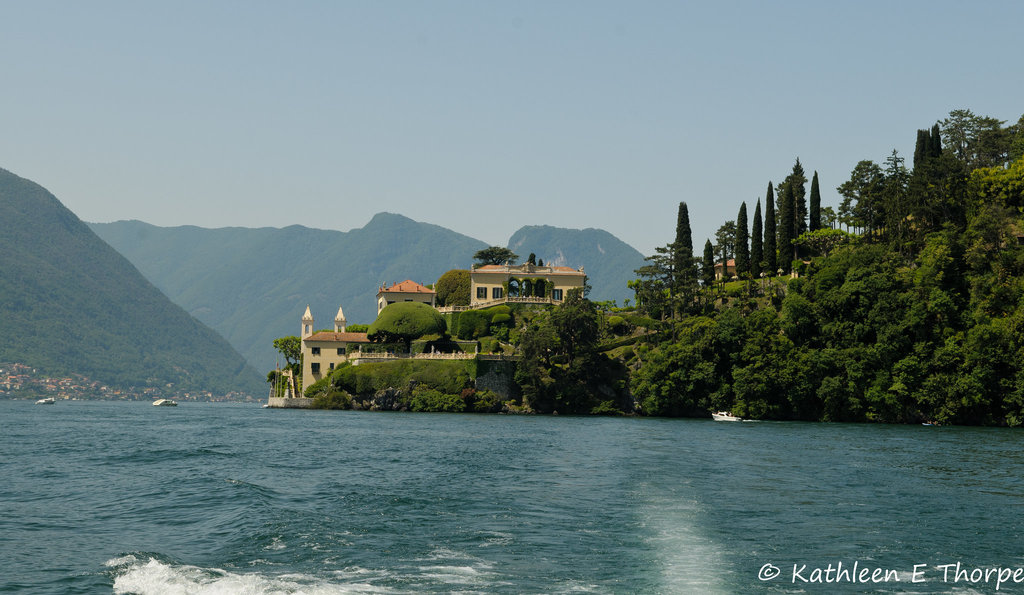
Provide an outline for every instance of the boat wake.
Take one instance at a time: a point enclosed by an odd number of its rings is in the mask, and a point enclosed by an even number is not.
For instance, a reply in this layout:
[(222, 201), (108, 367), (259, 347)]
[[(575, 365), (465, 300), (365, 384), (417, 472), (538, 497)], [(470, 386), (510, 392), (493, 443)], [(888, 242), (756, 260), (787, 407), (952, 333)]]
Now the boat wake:
[(212, 595), (245, 593), (257, 595), (285, 595), (292, 594), (331, 595), (357, 593), (389, 593), (390, 589), (360, 582), (338, 583), (300, 573), (292, 573), (270, 576), (258, 573), (243, 573), (176, 563), (158, 554), (136, 553), (108, 560), (105, 564), (110, 570), (113, 580), (113, 592), (117, 594)]

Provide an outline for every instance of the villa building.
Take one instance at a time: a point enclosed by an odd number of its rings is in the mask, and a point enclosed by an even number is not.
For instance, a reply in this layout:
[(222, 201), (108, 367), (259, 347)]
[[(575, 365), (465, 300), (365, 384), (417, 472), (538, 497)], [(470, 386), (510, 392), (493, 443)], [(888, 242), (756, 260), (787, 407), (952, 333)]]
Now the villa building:
[(420, 302), (428, 304), (432, 307), (436, 307), (436, 292), (420, 284), (410, 280), (400, 282), (388, 287), (381, 286), (377, 295), (377, 311), (378, 315), (387, 305), (398, 302)]
[(725, 280), (731, 280), (736, 274), (736, 270), (735, 259), (730, 259), (726, 261), (724, 268), (722, 262), (717, 262), (714, 266), (715, 280), (719, 281), (725, 278)]
[(335, 318), (334, 331), (314, 332), (314, 320), (308, 305), (302, 318), (301, 342), (302, 346), (302, 390), (326, 376), (340, 364), (347, 361), (350, 348), (357, 348), (363, 344), (369, 343), (366, 333), (346, 332), (346, 322), (341, 306)]
[(584, 287), (586, 276), (582, 267), (575, 269), (570, 267), (548, 266), (538, 266), (529, 263), (520, 265), (484, 265), (471, 270), (471, 307), (478, 307), (492, 302), (505, 301), (525, 301), (551, 303), (561, 303), (569, 290)]

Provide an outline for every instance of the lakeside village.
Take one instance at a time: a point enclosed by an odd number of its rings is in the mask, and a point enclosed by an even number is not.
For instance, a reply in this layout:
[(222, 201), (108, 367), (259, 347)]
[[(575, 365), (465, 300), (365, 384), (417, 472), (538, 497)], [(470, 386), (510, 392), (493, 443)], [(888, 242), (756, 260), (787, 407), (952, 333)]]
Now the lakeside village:
[(74, 374), (62, 377), (41, 373), (37, 368), (17, 362), (0, 362), (0, 399), (17, 399), (32, 400), (42, 398), (52, 398), (56, 400), (99, 400), (150, 401), (164, 398), (185, 401), (237, 401), (252, 400), (251, 396), (241, 393), (215, 394), (210, 392), (190, 391), (176, 388), (171, 384), (161, 387), (138, 387), (118, 388), (110, 387), (82, 375)]
[[(314, 394), (327, 392), (331, 373), (340, 367), (403, 361), (424, 362), (516, 362), (520, 357), (508, 342), (507, 329), (496, 338), (480, 341), (481, 329), (510, 320), (510, 307), (542, 307), (562, 304), (572, 291), (582, 292), (587, 282), (583, 267), (545, 266), (532, 255), (527, 263), (514, 265), (510, 259), (501, 264), (480, 264), (469, 270), (455, 270), (448, 273), (463, 276), (456, 290), (440, 303), (436, 289), (411, 280), (381, 286), (377, 294), (377, 319), (372, 325), (348, 325), (341, 305), (336, 313), (332, 330), (315, 330), (315, 319), (308, 305), (302, 315), (300, 335), (289, 359), (286, 349), (282, 351), (290, 363), (285, 369), (272, 371), (267, 379), (276, 379), (266, 406), (274, 408), (314, 408)], [(515, 397), (511, 369), (507, 366), (502, 374), (477, 375), (470, 390), (489, 390), (502, 399)], [(385, 394), (385, 403), (362, 403), (367, 409), (401, 409), (396, 388), (377, 391)], [(475, 326), (472, 332), (465, 330), (469, 324)], [(459, 333), (458, 322), (462, 321), (463, 331)], [(473, 312), (481, 313), (483, 317), (472, 317)], [(354, 406), (346, 400), (343, 406)]]

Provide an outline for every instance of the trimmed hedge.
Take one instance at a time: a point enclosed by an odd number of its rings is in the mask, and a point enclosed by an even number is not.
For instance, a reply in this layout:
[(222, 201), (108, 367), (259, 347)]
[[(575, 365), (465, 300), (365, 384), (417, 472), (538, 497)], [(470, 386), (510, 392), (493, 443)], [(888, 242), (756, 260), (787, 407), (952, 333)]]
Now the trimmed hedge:
[(476, 360), (434, 360), (430, 361), (398, 360), (389, 362), (364, 363), (357, 366), (346, 366), (335, 370), (329, 377), (333, 388), (346, 391), (355, 395), (371, 395), (380, 390), (391, 388), (406, 390), (410, 384), (431, 388), (446, 394), (460, 394), (463, 389), (472, 387), (476, 369)]
[(374, 341), (391, 342), (400, 340), (409, 341), (430, 334), (443, 334), (446, 330), (445, 319), (432, 307), (426, 304), (418, 302), (401, 302), (388, 305), (381, 312), (376, 320), (369, 326), (368, 337)]

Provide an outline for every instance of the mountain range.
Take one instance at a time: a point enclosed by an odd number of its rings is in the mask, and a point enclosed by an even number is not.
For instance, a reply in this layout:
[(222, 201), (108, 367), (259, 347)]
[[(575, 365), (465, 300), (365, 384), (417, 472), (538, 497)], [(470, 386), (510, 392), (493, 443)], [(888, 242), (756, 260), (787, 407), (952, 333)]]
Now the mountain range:
[[(318, 329), (332, 328), (335, 314), (341, 305), (349, 323), (371, 323), (376, 316), (376, 295), (381, 286), (410, 279), (426, 285), (434, 283), (446, 270), (471, 268), (474, 253), (488, 244), (440, 226), (415, 221), (398, 214), (378, 213), (363, 227), (344, 232), (293, 226), (282, 228), (240, 228), (160, 227), (137, 221), (89, 224), (93, 231), (127, 258), (170, 299), (221, 334), (259, 370), (271, 369), (278, 356), (271, 345), (274, 338), (299, 333), (301, 315), (309, 304)], [(542, 226), (528, 226), (516, 231), (507, 244), (524, 262), (531, 251), (548, 264), (586, 268), (593, 300), (623, 300), (631, 293), (626, 284), (634, 270), (644, 264), (643, 255), (606, 231), (594, 229), (577, 230)]]
[(115, 387), (169, 387), (224, 394), (237, 391), (262, 396), (264, 380), (226, 340), (173, 303), (152, 284), (135, 267), (41, 186), (0, 168), (0, 361), (24, 363), (51, 374), (75, 373)]

